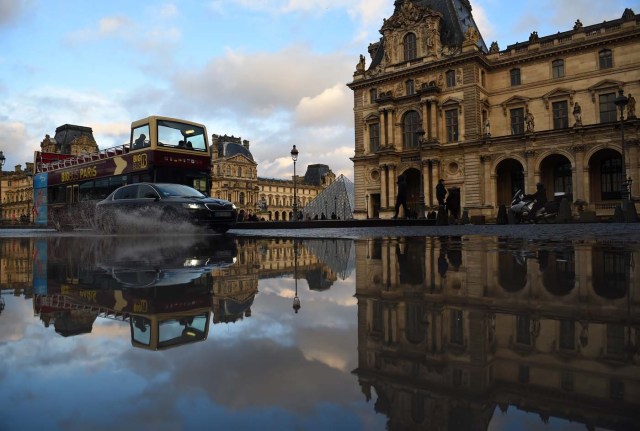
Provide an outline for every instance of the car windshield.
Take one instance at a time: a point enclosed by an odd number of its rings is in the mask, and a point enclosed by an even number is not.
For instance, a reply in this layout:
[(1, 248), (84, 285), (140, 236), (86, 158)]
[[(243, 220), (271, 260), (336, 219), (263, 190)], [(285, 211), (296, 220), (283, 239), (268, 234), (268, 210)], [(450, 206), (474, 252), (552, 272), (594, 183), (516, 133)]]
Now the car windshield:
[(158, 190), (162, 197), (191, 197), (202, 198), (207, 197), (197, 190), (191, 187), (185, 185), (175, 184), (161, 184), (156, 186), (157, 190)]

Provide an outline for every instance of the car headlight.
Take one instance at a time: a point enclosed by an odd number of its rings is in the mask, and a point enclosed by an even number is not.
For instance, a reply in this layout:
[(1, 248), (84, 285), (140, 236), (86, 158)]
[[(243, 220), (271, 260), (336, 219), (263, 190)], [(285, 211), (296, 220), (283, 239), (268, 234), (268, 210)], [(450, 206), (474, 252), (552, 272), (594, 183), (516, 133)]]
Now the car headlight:
[(198, 203), (184, 203), (182, 204), (183, 208), (184, 208), (192, 210), (198, 210), (205, 209), (205, 208), (204, 204)]
[(236, 205), (232, 203), (232, 207), (234, 210), (237, 209)]

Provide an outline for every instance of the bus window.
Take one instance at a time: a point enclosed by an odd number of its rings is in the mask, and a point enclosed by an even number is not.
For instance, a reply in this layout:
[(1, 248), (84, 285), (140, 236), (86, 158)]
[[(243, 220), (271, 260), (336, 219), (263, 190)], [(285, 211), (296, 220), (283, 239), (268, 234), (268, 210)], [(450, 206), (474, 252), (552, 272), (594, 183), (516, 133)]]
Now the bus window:
[(146, 318), (138, 316), (134, 316), (131, 321), (131, 325), (132, 335), (133, 340), (144, 345), (150, 345), (151, 329), (151, 321)]
[(71, 185), (66, 187), (66, 196), (65, 201), (67, 204), (78, 203), (79, 186), (77, 185)]
[(81, 184), (80, 183), (79, 194), (79, 200), (82, 201), (92, 200), (95, 199), (94, 193), (95, 191), (94, 182), (92, 181), (88, 181)]
[(142, 149), (150, 146), (150, 140), (149, 124), (140, 126), (132, 130), (130, 146), (132, 150)]
[(158, 145), (171, 147), (188, 149), (203, 152), (207, 152), (206, 139), (203, 128), (176, 122), (164, 120), (158, 120)]

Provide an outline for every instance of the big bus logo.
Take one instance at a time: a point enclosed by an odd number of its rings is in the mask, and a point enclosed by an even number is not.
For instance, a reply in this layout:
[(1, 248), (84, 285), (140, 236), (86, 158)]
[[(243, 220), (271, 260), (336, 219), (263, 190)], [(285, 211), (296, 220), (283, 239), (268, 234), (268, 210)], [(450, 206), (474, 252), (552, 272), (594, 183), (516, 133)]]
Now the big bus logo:
[(148, 167), (147, 158), (147, 154), (138, 154), (133, 156), (133, 169), (144, 169)]
[(88, 167), (66, 171), (61, 173), (61, 182), (75, 181), (80, 179), (84, 179), (96, 177), (97, 173), (97, 169), (95, 165)]

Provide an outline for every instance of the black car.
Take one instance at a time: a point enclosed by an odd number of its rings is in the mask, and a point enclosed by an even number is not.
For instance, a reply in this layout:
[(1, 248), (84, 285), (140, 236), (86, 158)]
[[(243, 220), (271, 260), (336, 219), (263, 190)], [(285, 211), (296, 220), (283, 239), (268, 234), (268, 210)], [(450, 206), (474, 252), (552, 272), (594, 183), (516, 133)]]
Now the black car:
[(118, 231), (134, 231), (140, 229), (154, 229), (169, 224), (176, 226), (200, 226), (210, 228), (219, 233), (223, 233), (230, 229), (235, 223), (237, 218), (237, 209), (233, 203), (226, 200), (208, 197), (195, 189), (186, 185), (165, 183), (137, 183), (120, 187), (96, 205), (95, 219), (97, 227), (104, 232), (111, 233)]

